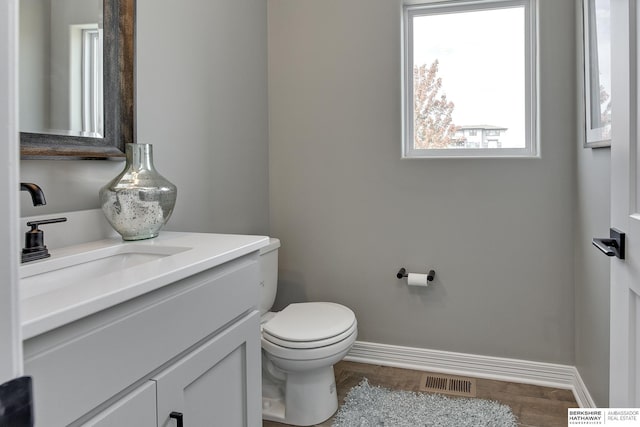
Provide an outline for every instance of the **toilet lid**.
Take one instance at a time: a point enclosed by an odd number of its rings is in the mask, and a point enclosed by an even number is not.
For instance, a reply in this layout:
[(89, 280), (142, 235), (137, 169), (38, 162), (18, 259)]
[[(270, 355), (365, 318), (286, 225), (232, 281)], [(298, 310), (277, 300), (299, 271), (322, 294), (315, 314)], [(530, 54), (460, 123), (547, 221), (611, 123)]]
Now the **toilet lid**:
[(313, 341), (288, 341), (280, 339), (269, 334), (263, 330), (262, 335), (263, 340), (281, 347), (292, 349), (311, 349), (324, 348), (341, 342), (348, 339), (352, 336), (357, 334), (357, 324), (356, 322), (346, 331), (336, 336), (325, 339)]
[(311, 342), (325, 340), (343, 334), (354, 326), (356, 320), (353, 312), (348, 308), (339, 304), (322, 302), (291, 304), (276, 314), (273, 318), (262, 325), (265, 338), (274, 337), (281, 341), (292, 342)]

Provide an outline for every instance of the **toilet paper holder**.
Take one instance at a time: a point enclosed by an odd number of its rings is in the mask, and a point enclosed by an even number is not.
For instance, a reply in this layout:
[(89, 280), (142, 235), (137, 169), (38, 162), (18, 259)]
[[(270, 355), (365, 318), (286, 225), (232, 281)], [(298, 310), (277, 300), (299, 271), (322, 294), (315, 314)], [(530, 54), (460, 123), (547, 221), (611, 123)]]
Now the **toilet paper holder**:
[[(407, 277), (408, 277), (408, 273), (404, 267), (402, 267), (395, 276), (399, 279), (401, 279)], [(431, 268), (427, 274), (427, 281), (429, 281), (429, 282), (434, 280), (435, 273), (436, 272), (432, 269)]]

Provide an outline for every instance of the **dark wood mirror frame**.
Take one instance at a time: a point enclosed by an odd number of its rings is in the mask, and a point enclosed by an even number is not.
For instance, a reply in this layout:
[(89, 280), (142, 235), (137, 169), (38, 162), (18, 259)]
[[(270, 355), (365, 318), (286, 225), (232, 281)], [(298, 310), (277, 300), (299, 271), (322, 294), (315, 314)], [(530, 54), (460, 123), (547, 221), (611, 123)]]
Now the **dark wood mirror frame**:
[(120, 160), (124, 159), (125, 143), (134, 143), (134, 44), (135, 22), (135, 0), (104, 0), (104, 39), (103, 44), (104, 138), (44, 134), (21, 132), (21, 159), (111, 159)]

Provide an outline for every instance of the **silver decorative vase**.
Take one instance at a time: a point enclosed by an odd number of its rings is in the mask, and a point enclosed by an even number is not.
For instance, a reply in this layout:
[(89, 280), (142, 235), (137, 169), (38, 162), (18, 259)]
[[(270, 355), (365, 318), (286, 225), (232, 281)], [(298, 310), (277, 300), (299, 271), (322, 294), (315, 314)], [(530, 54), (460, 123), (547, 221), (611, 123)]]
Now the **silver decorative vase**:
[(178, 188), (156, 171), (153, 164), (152, 144), (126, 144), (126, 162), (124, 171), (99, 190), (99, 196), (102, 209), (108, 221), (124, 240), (136, 240), (149, 239), (158, 236), (160, 230), (168, 220), (174, 209)]

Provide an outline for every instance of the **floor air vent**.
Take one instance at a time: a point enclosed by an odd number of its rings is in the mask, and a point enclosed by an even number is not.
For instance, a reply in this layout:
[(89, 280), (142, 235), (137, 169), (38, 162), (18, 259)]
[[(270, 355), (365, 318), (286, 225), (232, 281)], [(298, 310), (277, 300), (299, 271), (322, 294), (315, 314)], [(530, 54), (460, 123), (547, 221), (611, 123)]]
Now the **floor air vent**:
[(458, 396), (471, 397), (476, 397), (476, 380), (472, 378), (447, 375), (433, 374), (424, 374), (422, 377), (420, 391), (438, 393)]

